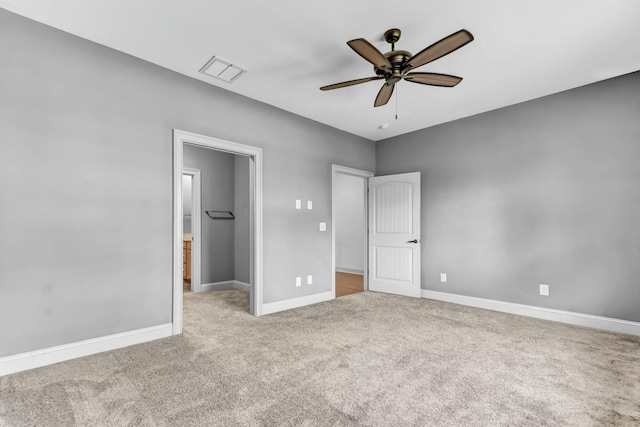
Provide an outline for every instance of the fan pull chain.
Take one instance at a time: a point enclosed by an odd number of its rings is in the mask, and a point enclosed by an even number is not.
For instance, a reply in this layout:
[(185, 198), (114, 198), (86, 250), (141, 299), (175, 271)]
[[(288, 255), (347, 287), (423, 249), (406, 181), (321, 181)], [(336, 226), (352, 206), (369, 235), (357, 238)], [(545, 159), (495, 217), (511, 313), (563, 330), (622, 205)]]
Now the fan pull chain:
[(396, 103), (396, 111), (395, 116), (396, 122), (398, 119), (398, 99), (399, 85), (396, 85), (395, 99)]

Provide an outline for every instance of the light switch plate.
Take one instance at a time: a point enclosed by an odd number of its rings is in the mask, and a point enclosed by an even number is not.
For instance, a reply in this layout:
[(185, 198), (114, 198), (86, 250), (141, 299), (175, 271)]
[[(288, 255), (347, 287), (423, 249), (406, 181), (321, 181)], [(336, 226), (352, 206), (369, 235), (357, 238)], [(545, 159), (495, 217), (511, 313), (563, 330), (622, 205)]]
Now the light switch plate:
[(307, 208), (308, 210), (312, 210), (312, 207), (313, 205), (311, 200), (307, 201)]
[(300, 199), (296, 199), (295, 204), (297, 210), (301, 209), (301, 201)]
[(441, 273), (440, 275), (440, 279), (441, 283), (446, 283), (447, 281), (447, 274), (445, 273)]
[(319, 231), (326, 231), (327, 229), (327, 227), (326, 222), (320, 222), (319, 225)]
[(301, 281), (301, 277), (297, 276), (299, 277), (296, 277), (296, 287), (300, 287), (302, 282)]
[(312, 275), (307, 275), (307, 285), (311, 285), (312, 283)]

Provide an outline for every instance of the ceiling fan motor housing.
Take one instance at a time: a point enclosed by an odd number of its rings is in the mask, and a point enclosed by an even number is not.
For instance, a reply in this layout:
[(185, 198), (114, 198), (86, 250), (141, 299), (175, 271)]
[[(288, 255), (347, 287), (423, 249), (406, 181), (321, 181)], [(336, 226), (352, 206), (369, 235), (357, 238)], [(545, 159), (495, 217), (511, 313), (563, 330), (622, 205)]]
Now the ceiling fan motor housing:
[[(408, 59), (412, 57), (412, 55), (410, 52), (403, 50), (394, 50), (384, 54), (384, 55), (392, 65), (392, 72), (391, 77), (400, 77), (402, 74), (401, 70)], [(376, 67), (374, 67), (374, 72), (378, 75), (388, 75), (388, 73)]]
[(379, 76), (384, 76), (387, 80), (388, 83), (396, 82), (400, 80), (402, 76), (402, 70), (407, 60), (413, 56), (410, 52), (403, 50), (395, 50), (395, 44), (400, 38), (402, 31), (396, 28), (388, 29), (384, 34), (384, 40), (392, 45), (392, 50), (384, 54), (384, 55), (392, 66), (392, 72), (385, 71), (374, 66), (374, 72)]

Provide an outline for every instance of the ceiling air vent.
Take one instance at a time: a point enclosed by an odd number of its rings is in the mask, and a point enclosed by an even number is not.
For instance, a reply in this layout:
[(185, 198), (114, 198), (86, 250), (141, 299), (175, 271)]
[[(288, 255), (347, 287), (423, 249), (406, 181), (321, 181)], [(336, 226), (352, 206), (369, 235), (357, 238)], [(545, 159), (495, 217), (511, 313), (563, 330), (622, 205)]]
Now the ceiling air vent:
[(219, 57), (215, 56), (210, 60), (199, 71), (204, 74), (224, 81), (230, 83), (234, 82), (236, 80), (248, 70)]

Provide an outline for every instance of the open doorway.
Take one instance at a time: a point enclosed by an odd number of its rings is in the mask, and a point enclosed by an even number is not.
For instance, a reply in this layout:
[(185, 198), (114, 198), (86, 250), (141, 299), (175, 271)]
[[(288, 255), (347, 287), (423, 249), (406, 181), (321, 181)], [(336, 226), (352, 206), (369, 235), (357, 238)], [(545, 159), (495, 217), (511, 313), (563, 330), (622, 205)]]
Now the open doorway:
[[(173, 264), (174, 268), (173, 283), (173, 334), (182, 333), (185, 261), (184, 256), (185, 228), (183, 175), (193, 175), (191, 229), (191, 245), (192, 261), (191, 282), (193, 292), (233, 288), (249, 291), (249, 312), (254, 315), (262, 315), (262, 149), (176, 130), (174, 134), (174, 243)], [(200, 289), (196, 288), (194, 278), (199, 271), (201, 276), (198, 280)], [(200, 212), (200, 218), (196, 221), (195, 212)], [(196, 180), (202, 181), (198, 191)], [(195, 205), (196, 199), (201, 205), (198, 209)], [(235, 242), (234, 236), (238, 236), (239, 244)], [(236, 251), (242, 254), (236, 258)], [(232, 242), (225, 246), (223, 242)], [(197, 260), (202, 261), (198, 267)]]
[[(250, 190), (250, 164), (249, 157), (186, 143), (183, 148), (183, 252), (185, 256), (183, 267), (184, 288), (196, 293), (216, 290), (235, 289), (250, 292), (249, 196)], [(190, 185), (192, 176), (194, 185)], [(247, 302), (246, 311), (250, 311)], [(190, 193), (190, 188), (195, 189)]]
[(336, 298), (360, 292), (367, 290), (367, 180), (373, 173), (336, 165), (332, 165), (332, 214), (333, 234), (332, 238), (333, 258), (333, 293)]

